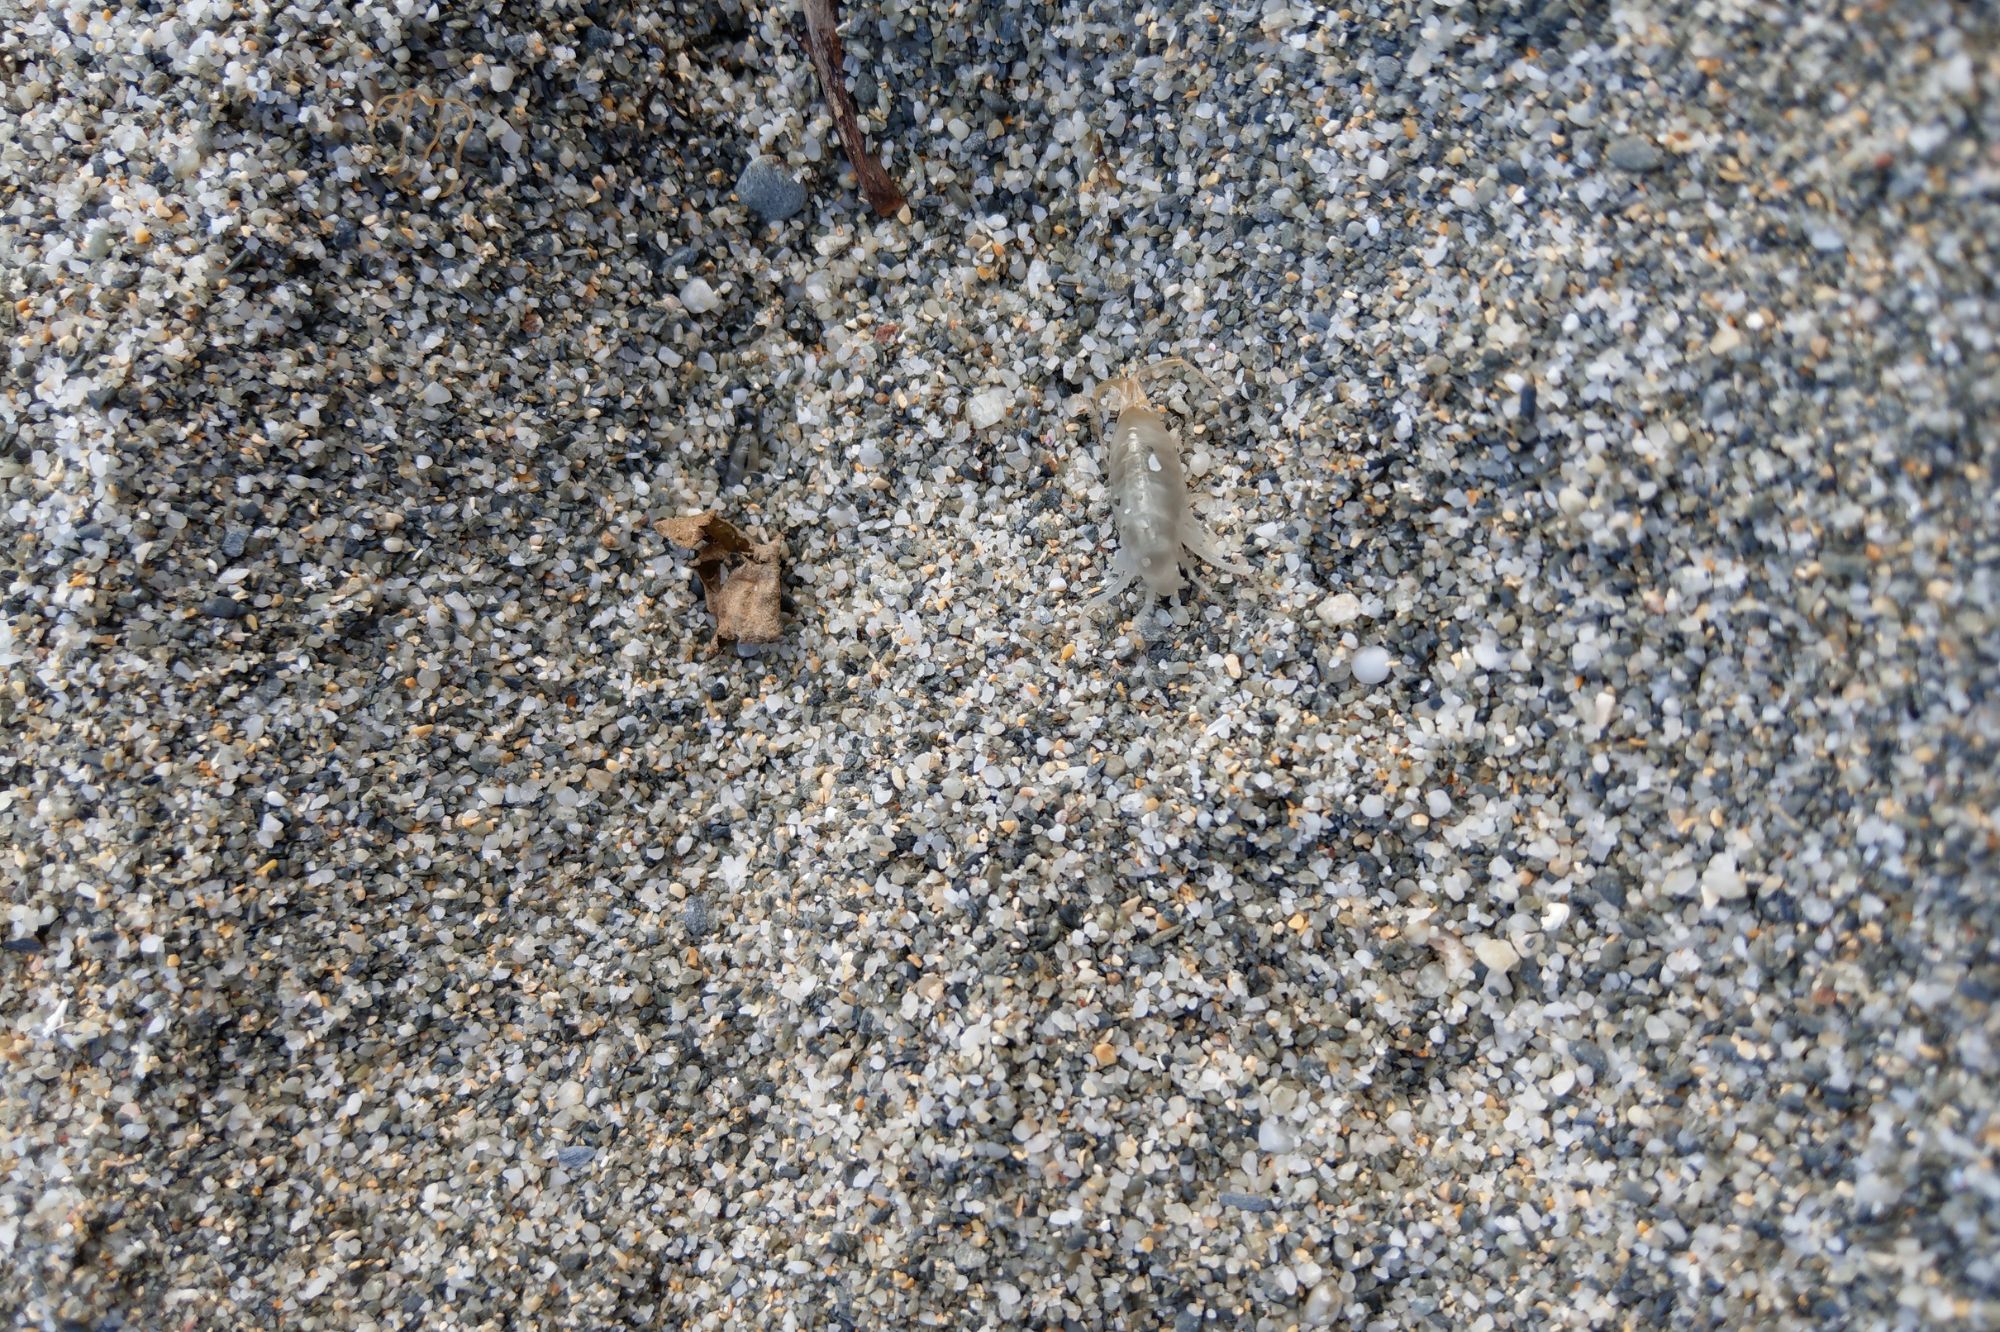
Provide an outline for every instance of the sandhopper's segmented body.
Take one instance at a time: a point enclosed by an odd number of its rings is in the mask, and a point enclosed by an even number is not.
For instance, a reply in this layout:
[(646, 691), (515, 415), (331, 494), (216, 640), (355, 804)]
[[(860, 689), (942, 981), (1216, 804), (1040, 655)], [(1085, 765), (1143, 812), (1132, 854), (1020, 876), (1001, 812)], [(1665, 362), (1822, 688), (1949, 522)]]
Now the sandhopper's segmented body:
[(1112, 576), (1093, 605), (1102, 607), (1136, 579), (1144, 582), (1147, 610), (1154, 599), (1170, 596), (1186, 586), (1181, 570), (1183, 548), (1230, 574), (1248, 575), (1249, 567), (1229, 559), (1219, 539), (1196, 519), (1190, 507), (1177, 441), (1169, 430), (1164, 415), (1147, 400), (1140, 377), (1165, 367), (1186, 364), (1177, 359), (1158, 363), (1100, 386), (1098, 398), (1110, 392), (1119, 411), (1109, 440), (1109, 487), (1120, 548), (1112, 566)]

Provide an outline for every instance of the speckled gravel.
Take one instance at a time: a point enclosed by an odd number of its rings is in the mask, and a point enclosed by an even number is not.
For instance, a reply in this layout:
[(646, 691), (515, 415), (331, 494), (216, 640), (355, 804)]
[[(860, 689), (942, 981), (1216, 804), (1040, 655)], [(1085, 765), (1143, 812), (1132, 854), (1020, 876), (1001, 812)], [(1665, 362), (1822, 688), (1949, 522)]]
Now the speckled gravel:
[[(2000, 756), (2000, 314), (2000, 39), (1982, 5), (1512, 4), (848, 5), (848, 82), (908, 212), (880, 221), (860, 202), (789, 6), (166, 0), (152, 6), (10, 6), (0, 21), (0, 863), (8, 868), (0, 984), (0, 1309), (32, 1328), (1899, 1328), (2000, 1325)], [(1092, 387), (1122, 367), (1176, 355), (1205, 372), (1159, 392), (1181, 425), (1197, 512), (1256, 567), (1162, 607), (1087, 613), (1114, 551)], [(786, 641), (716, 652), (700, 588), (661, 521), (709, 509), (786, 546)]]

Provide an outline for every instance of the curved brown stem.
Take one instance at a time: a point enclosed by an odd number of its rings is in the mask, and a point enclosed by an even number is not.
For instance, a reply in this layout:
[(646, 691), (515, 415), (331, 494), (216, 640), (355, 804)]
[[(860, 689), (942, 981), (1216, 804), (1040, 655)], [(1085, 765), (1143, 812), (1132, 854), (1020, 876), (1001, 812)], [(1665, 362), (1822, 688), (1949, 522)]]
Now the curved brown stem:
[(906, 204), (903, 193), (877, 160), (868, 151), (861, 132), (853, 99), (840, 73), (844, 55), (838, 32), (838, 17), (835, 0), (801, 0), (807, 27), (807, 46), (847, 156), (866, 199), (879, 216), (894, 217)]

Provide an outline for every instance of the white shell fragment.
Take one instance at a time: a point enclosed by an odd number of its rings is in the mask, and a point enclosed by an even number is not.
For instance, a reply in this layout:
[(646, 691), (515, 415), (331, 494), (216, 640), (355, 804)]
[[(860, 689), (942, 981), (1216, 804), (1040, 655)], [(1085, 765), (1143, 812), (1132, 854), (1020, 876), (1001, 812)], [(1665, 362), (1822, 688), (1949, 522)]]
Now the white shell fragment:
[(968, 421), (976, 429), (987, 429), (999, 423), (1005, 416), (1012, 402), (1012, 392), (1004, 388), (994, 388), (977, 393), (967, 400), (965, 410)]
[(1500, 974), (1506, 974), (1518, 964), (1520, 956), (1515, 946), (1507, 940), (1489, 936), (1482, 936), (1471, 940), (1471, 947), (1477, 959), (1491, 971)]
[(719, 297), (707, 281), (697, 277), (685, 284), (680, 293), (680, 299), (684, 307), (691, 313), (702, 314), (713, 311), (719, 304)]

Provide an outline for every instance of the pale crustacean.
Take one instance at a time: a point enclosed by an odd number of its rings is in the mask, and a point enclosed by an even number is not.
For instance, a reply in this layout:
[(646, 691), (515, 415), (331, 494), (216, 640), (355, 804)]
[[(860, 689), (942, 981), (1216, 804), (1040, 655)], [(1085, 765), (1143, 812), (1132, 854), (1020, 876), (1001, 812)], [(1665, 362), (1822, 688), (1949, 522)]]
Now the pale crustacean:
[(1168, 428), (1165, 416), (1146, 396), (1143, 380), (1168, 368), (1181, 367), (1209, 383), (1197, 368), (1178, 357), (1149, 364), (1103, 383), (1089, 398), (1093, 405), (1108, 405), (1117, 411), (1108, 446), (1109, 488), (1119, 546), (1107, 583), (1089, 608), (1099, 611), (1135, 580), (1143, 583), (1146, 594), (1141, 614), (1150, 609), (1154, 600), (1170, 596), (1187, 585), (1181, 572), (1184, 549), (1224, 572), (1246, 577), (1253, 571), (1244, 563), (1232, 559), (1220, 539), (1197, 519), (1191, 509), (1177, 440)]

